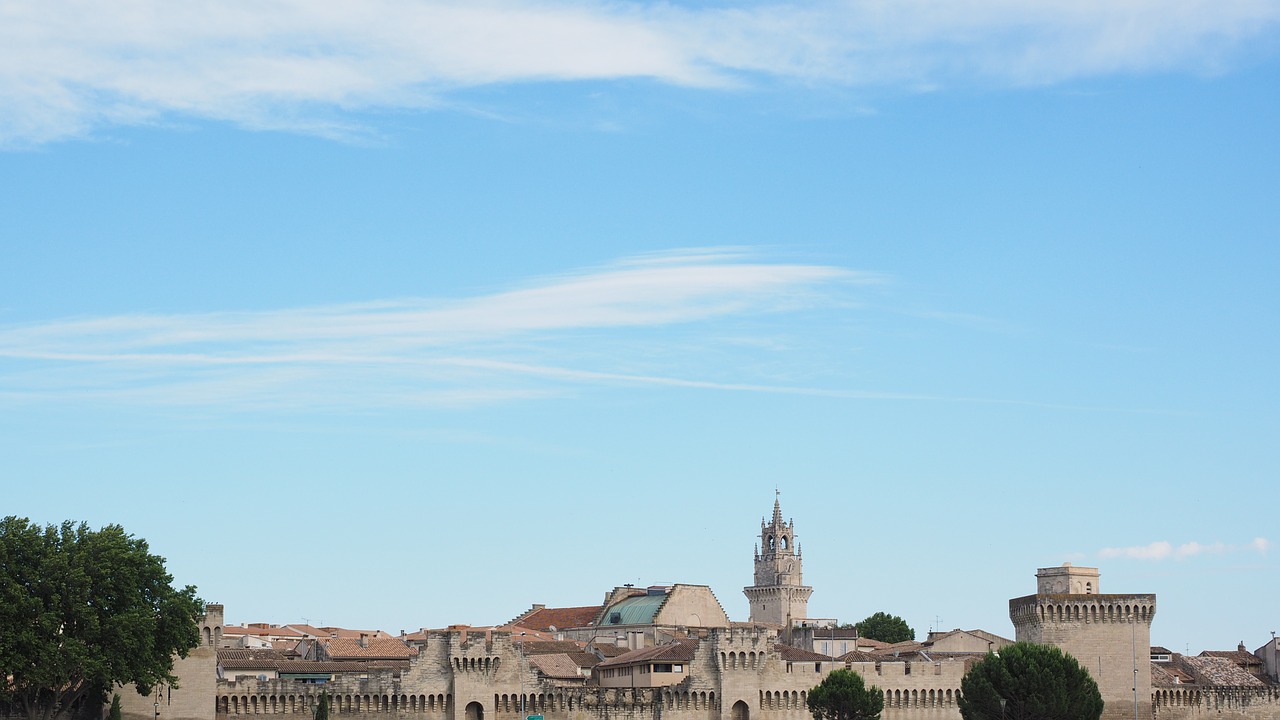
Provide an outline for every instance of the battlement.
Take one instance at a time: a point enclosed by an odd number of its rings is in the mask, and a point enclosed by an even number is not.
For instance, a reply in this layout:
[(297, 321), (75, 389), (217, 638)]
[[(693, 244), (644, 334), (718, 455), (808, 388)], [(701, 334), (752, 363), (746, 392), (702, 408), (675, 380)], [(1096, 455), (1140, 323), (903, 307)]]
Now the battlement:
[(1058, 622), (1127, 623), (1136, 621), (1148, 625), (1152, 622), (1156, 609), (1155, 594), (1036, 594), (1009, 600), (1010, 617), (1015, 626)]

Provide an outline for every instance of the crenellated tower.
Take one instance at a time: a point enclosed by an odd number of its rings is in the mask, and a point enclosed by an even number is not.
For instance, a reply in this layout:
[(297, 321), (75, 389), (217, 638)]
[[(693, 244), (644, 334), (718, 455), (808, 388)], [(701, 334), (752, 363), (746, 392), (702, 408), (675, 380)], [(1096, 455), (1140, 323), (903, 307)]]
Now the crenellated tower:
[(783, 521), (780, 505), (780, 498), (776, 496), (771, 523), (762, 519), (760, 541), (755, 550), (754, 559), (754, 585), (743, 589), (750, 603), (750, 621), (788, 627), (796, 620), (807, 618), (807, 603), (813, 588), (803, 585), (801, 548), (795, 540), (794, 521)]
[(1054, 645), (1075, 658), (1097, 682), (1105, 704), (1103, 720), (1147, 719), (1152, 718), (1150, 656), (1150, 628), (1156, 609), (1155, 594), (1101, 594), (1099, 581), (1100, 575), (1096, 568), (1078, 567), (1065, 563), (1059, 567), (1038, 569), (1036, 594), (1010, 600), (1009, 609), (1017, 640)]

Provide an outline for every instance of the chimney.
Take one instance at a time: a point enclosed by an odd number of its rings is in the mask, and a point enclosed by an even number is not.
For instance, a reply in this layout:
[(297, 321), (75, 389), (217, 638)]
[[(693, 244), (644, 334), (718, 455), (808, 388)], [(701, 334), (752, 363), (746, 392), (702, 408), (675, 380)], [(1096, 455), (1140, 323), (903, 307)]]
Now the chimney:
[(368, 634), (364, 633), (360, 633), (358, 644), (362, 648), (368, 648)]

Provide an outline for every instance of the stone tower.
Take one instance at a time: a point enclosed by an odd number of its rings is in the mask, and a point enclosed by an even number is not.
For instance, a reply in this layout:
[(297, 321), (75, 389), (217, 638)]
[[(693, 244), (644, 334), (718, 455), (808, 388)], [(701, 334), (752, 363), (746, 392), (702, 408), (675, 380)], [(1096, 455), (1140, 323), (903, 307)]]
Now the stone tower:
[(1037, 571), (1037, 594), (1010, 600), (1010, 616), (1016, 631), (1015, 640), (1054, 645), (1075, 658), (1097, 682), (1104, 702), (1103, 720), (1152, 719), (1150, 659), (1150, 628), (1156, 607), (1155, 594), (1100, 594), (1099, 570), (1064, 563), (1061, 567), (1043, 568)]
[(802, 584), (802, 559), (799, 545), (795, 542), (794, 521), (783, 521), (779, 499), (775, 498), (772, 520), (768, 525), (762, 518), (760, 544), (756, 547), (754, 562), (754, 585), (743, 589), (750, 603), (750, 621), (788, 627), (796, 620), (807, 617), (807, 603), (813, 589)]

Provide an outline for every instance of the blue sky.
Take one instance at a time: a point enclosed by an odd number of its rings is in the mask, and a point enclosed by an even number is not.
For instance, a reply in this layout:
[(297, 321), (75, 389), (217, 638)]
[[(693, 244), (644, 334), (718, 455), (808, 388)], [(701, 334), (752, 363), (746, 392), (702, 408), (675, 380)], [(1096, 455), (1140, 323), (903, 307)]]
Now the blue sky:
[(1101, 568), (1103, 592), (1156, 592), (1153, 641), (1178, 651), (1260, 646), (1276, 628), (1277, 554), (1280, 310), (1280, 6), (1273, 2), (741, 2), (131, 2), (103, 9), (71, 3), (0, 2), (0, 470), (6, 515), (121, 523), (167, 558), (176, 579), (227, 605), (228, 619), (403, 629), (504, 622), (536, 603), (586, 606), (620, 583), (708, 583), (733, 619), (745, 619), (752, 547), (777, 488), (798, 529), (815, 616), (856, 620), (884, 609), (917, 628), (979, 628), (1012, 637), (1006, 600), (1035, 591), (1034, 569), (1068, 561)]

